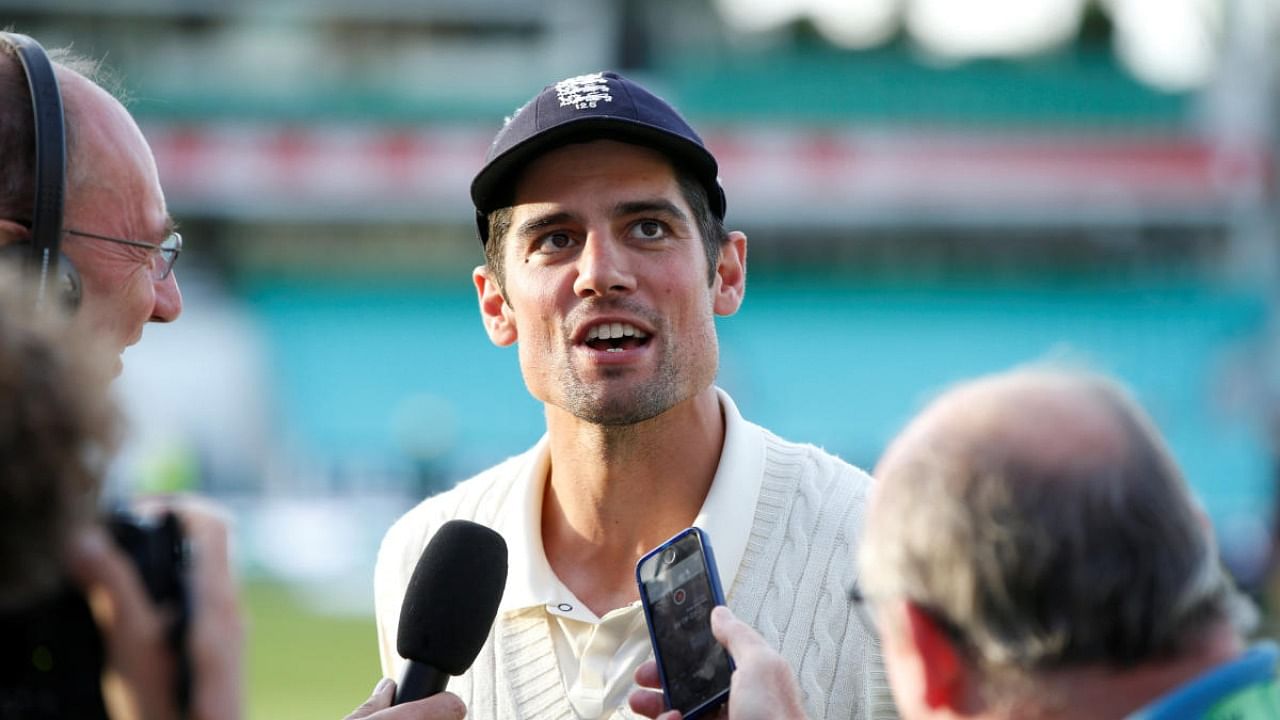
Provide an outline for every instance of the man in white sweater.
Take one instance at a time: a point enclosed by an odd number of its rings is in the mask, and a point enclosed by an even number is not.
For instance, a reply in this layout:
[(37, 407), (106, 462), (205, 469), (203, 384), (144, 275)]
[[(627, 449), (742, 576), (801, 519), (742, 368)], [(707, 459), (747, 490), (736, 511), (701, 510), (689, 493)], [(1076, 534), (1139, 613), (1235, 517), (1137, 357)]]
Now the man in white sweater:
[(635, 668), (652, 654), (633, 572), (637, 558), (683, 528), (697, 524), (712, 537), (729, 606), (780, 650), (797, 672), (805, 708), (811, 717), (864, 718), (893, 716), (876, 641), (845, 600), (854, 575), (852, 557), (870, 481), (865, 473), (814, 447), (790, 443), (743, 419), (729, 395), (713, 385), (719, 363), (715, 317), (736, 313), (745, 291), (746, 236), (724, 230), (725, 197), (717, 179), (717, 163), (696, 133), (671, 106), (644, 88), (614, 73), (595, 73), (550, 84), (511, 118), (499, 132), (471, 189), (487, 262), (473, 272), (484, 327), (496, 346), (516, 345), (526, 386), (545, 405), (547, 433), (532, 449), (417, 505), (388, 531), (379, 553), (374, 584), (383, 673), (396, 678), (403, 665), (394, 648), (402, 597), (419, 555), (440, 524), (455, 518), (474, 520), (500, 531), (511, 550), (510, 569), (498, 617), (471, 671), (448, 686), (464, 700), (472, 718), (632, 718), (627, 702)]

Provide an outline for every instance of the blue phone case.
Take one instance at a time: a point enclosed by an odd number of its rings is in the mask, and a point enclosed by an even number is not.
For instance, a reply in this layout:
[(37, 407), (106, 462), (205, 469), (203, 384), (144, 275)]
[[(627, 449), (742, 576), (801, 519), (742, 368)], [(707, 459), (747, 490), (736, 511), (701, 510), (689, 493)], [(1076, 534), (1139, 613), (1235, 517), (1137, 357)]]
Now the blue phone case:
[[(709, 585), (714, 605), (725, 605), (723, 593), (710, 541), (706, 532), (696, 527), (690, 527), (678, 533), (644, 555), (636, 564), (636, 579), (653, 650), (662, 683), (665, 703), (668, 709), (673, 708), (664, 659), (659, 649), (659, 642), (654, 622), (653, 605), (648, 595), (641, 571), (650, 560), (662, 554), (688, 536), (697, 536), (704, 573)], [(728, 700), (729, 688), (727, 679), (722, 689), (693, 707), (686, 709), (680, 708), (685, 719), (692, 720), (715, 710)], [(728, 668), (731, 674), (734, 667), (732, 659), (726, 655)], [(706, 632), (710, 634), (709, 625)]]

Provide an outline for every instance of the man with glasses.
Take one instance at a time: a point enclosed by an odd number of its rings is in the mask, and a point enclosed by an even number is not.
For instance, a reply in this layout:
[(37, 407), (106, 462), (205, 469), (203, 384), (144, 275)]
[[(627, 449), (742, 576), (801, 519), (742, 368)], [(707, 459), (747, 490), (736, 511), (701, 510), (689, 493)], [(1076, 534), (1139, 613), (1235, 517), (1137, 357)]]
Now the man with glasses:
[[(57, 76), (62, 95), (68, 140), (67, 171), (62, 252), (80, 278), (80, 300), (73, 321), (112, 351), (117, 375), (122, 367), (119, 357), (127, 347), (140, 340), (147, 322), (172, 322), (182, 313), (182, 298), (172, 267), (182, 246), (165, 203), (152, 153), (134, 120), (116, 99), (82, 72), (60, 67)], [(35, 141), (29, 90), (10, 43), (0, 43), (4, 49), (0, 96), (0, 162), (0, 246), (29, 241), (34, 188), (33, 159)], [(93, 66), (80, 63), (77, 68), (92, 74)]]
[[(1030, 368), (962, 384), (933, 402), (891, 445), (880, 462), (859, 559), (859, 581), (851, 599), (882, 630), (885, 664), (903, 718), (1087, 718), (1247, 720), (1280, 718), (1277, 648), (1267, 641), (1248, 649), (1243, 638), (1256, 613), (1233, 586), (1219, 561), (1208, 525), (1152, 422), (1119, 385), (1098, 375)], [(712, 625), (739, 665), (729, 714), (733, 720), (801, 716), (789, 670), (759, 636), (719, 608)], [(659, 714), (654, 694), (636, 694), (632, 703), (647, 716)], [(638, 680), (653, 687), (653, 667), (644, 667)]]
[[(119, 375), (123, 350), (140, 339), (147, 322), (171, 322), (182, 312), (182, 299), (172, 267), (182, 246), (166, 208), (151, 150), (123, 105), (92, 80), (97, 65), (55, 51), (52, 69), (61, 101), (67, 144), (60, 261), (54, 290), (68, 312), (73, 346), (46, 351), (45, 360), (54, 374), (60, 354), (73, 349), (78, 362), (93, 362), (103, 376)], [(57, 568), (55, 579), (72, 578), (94, 612), (105, 653), (104, 697), (110, 710), (150, 718), (177, 717), (177, 701), (173, 689), (174, 660), (162, 629), (164, 622), (142, 589), (140, 576), (96, 521), (51, 525), (50, 537), (29, 537), (26, 547), (6, 547), (3, 561), (7, 566), (30, 554)], [(16, 285), (48, 274), (18, 274), (31, 252), (36, 205), (36, 129), (26, 68), (43, 78), (49, 69), (49, 57), (29, 37), (6, 34), (0, 36), (0, 253), (4, 254), (5, 342), (17, 343), (26, 321), (36, 322), (40, 306), (20, 299)], [(180, 502), (173, 507), (195, 552), (190, 587), (199, 610), (193, 615), (188, 652), (197, 677), (192, 689), (191, 718), (236, 718), (241, 699), (240, 661), (241, 647), (240, 617), (227, 555), (225, 521), (204, 503)], [(0, 717), (64, 717), (66, 706), (85, 712), (94, 701), (63, 696), (27, 707), (22, 692), (35, 693), (20, 665), (6, 662)], [(82, 616), (61, 583), (48, 591), (37, 577), (9, 577), (5, 589), (11, 598), (32, 598), (23, 604), (5, 603), (6, 621), (56, 605), (58, 618)], [(87, 475), (78, 489), (32, 496), (27, 514), (56, 518), (96, 494), (101, 478)], [(76, 437), (65, 429), (72, 423), (49, 397), (43, 431), (28, 429), (64, 444), (62, 453), (77, 454)], [(22, 423), (37, 422), (21, 414), (19, 392), (38, 393), (40, 388), (27, 383), (4, 398), (6, 438), (21, 437)], [(39, 457), (37, 447), (12, 447), (2, 462), (23, 463)], [(16, 504), (25, 499), (19, 473), (5, 481), (4, 496)], [(104, 358), (85, 359), (85, 348), (104, 352)], [(67, 485), (60, 477), (45, 477), (48, 487)], [(25, 648), (17, 637), (10, 637), (5, 648)], [(75, 688), (79, 680), (56, 681)], [(48, 108), (50, 95), (42, 95), (42, 107)], [(92, 397), (92, 388), (81, 388), (85, 397)], [(46, 183), (45, 196), (57, 185)]]
[[(119, 375), (123, 350), (141, 339), (147, 322), (172, 322), (182, 313), (182, 299), (173, 268), (183, 244), (166, 207), (152, 153), (139, 128), (121, 103), (93, 80), (97, 65), (55, 51), (51, 55), (65, 122), (67, 153), (59, 277), (67, 263), (73, 269), (60, 293), (69, 309), (75, 348), (107, 349), (105, 374)], [(192, 683), (189, 713), (180, 712), (174, 690), (174, 663), (165, 634), (166, 621), (147, 598), (137, 571), (95, 521), (65, 528), (39, 547), (6, 545), (0, 566), (42, 567), (40, 574), (51, 575), (48, 565), (59, 565), (87, 597), (105, 648), (104, 692), (111, 718), (234, 720), (242, 715), (242, 631), (235, 585), (229, 568), (226, 521), (205, 503), (192, 497), (169, 506), (179, 515), (194, 559), (189, 588), (193, 613), (186, 637)], [(0, 297), (17, 292), (17, 269), (31, 254), (36, 187), (36, 134), (30, 91), (19, 52), (48, 71), (48, 57), (30, 37), (0, 32), (0, 255), (12, 255), (14, 275), (0, 273)], [(0, 718), (64, 718), (58, 696), (30, 703), (30, 687), (11, 687), (7, 682), (39, 658), (0, 653)], [(67, 422), (51, 402), (38, 414), (6, 405), (16, 398), (0, 397), (0, 441), (11, 442), (20, 428), (49, 443), (68, 440), (61, 452), (76, 454)], [(391, 689), (382, 685), (350, 718), (422, 720), (462, 718), (462, 705), (451, 694), (388, 710)], [(5, 598), (49, 600), (38, 578), (21, 573), (6, 578), (0, 612), (38, 610), (40, 605), (16, 606)], [(95, 491), (100, 477), (83, 477), (67, 493), (46, 493), (32, 509), (59, 518), (59, 503), (78, 504)], [(0, 307), (0, 323), (11, 340), (35, 305), (10, 299)], [(52, 365), (66, 348), (44, 351), (37, 348), (28, 354)], [(39, 448), (14, 447), (0, 462), (22, 463), (21, 450), (34, 454)], [(21, 487), (0, 487), (10, 513)], [(0, 648), (9, 651), (21, 643), (11, 635), (0, 640)], [(34, 416), (40, 427), (18, 428)], [(40, 388), (26, 384), (18, 390), (36, 394)], [(16, 476), (27, 477), (20, 464)], [(38, 562), (22, 560), (33, 553)]]

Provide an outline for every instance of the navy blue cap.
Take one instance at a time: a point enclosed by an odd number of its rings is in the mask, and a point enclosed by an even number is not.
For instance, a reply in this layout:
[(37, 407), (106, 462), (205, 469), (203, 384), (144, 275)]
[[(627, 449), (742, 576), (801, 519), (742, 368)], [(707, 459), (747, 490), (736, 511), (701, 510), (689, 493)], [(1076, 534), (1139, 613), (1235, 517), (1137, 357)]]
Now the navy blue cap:
[(719, 183), (717, 162), (698, 135), (670, 104), (636, 83), (612, 71), (574, 77), (549, 85), (508, 119), (495, 138), (486, 156), (486, 163), (471, 183), (471, 196), (477, 212), (477, 223), (482, 244), (488, 241), (487, 213), (510, 204), (513, 183), (523, 167), (540, 155), (567, 144), (602, 139), (613, 139), (652, 148), (662, 153), (689, 172), (705, 187), (711, 211), (723, 221), (726, 207), (724, 192)]

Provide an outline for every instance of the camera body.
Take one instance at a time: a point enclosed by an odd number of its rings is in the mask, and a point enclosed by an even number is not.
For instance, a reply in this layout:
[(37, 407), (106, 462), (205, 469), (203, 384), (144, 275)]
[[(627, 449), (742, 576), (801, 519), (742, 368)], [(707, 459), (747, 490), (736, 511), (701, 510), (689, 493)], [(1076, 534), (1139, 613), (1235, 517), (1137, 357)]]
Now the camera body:
[(139, 572), (148, 595), (155, 606), (169, 615), (168, 642), (175, 661), (175, 695), (179, 709), (184, 715), (189, 705), (190, 683), (189, 657), (186, 648), (186, 635), (192, 608), (189, 590), (190, 550), (179, 519), (173, 512), (167, 511), (154, 518), (143, 518), (121, 510), (115, 510), (108, 514), (106, 524), (116, 543)]
[[(58, 591), (23, 609), (0, 614), (0, 715), (0, 719), (45, 720), (108, 720), (101, 694), (101, 678), (104, 659), (103, 643), (84, 594), (67, 581)], [(113, 539), (136, 568), (153, 603), (171, 620), (167, 638), (176, 662), (175, 696), (183, 713), (188, 706), (190, 681), (185, 639), (191, 610), (188, 582), (190, 557), (179, 519), (169, 511), (153, 519), (138, 517), (123, 511), (110, 511), (104, 521)]]
[(189, 551), (182, 527), (176, 515), (167, 511), (155, 518), (142, 518), (122, 510), (108, 513), (106, 524), (118, 547), (128, 556), (139, 573), (150, 598), (158, 607), (170, 608), (177, 613), (172, 630), (180, 637), (184, 634), (190, 610), (187, 584), (190, 564)]

